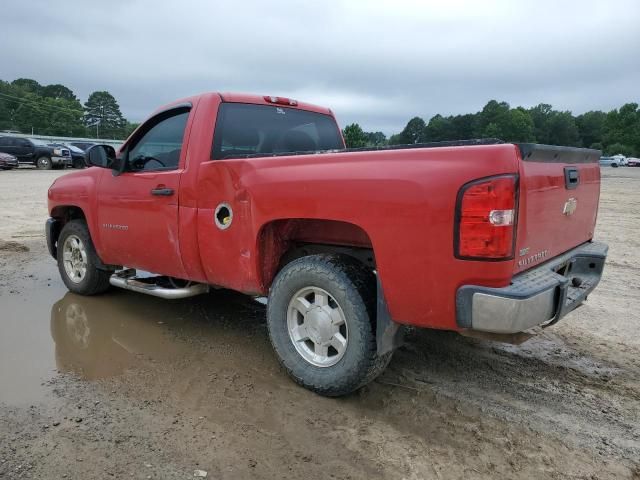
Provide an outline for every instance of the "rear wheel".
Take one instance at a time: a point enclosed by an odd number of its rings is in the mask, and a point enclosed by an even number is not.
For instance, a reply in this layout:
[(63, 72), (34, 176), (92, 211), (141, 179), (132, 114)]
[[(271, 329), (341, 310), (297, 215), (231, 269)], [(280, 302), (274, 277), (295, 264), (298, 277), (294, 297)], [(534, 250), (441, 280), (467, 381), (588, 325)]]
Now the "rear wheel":
[(104, 292), (110, 287), (109, 280), (111, 273), (97, 267), (100, 263), (91, 239), (86, 223), (81, 220), (72, 220), (63, 227), (57, 242), (57, 254), (58, 268), (63, 281), (70, 291), (83, 295), (92, 295)]
[(376, 288), (374, 275), (356, 260), (344, 255), (314, 255), (295, 260), (284, 267), (277, 276), (270, 291), (267, 319), (271, 342), (282, 365), (297, 383), (321, 395), (338, 396), (351, 393), (372, 380), (384, 370), (391, 357), (391, 353), (381, 356), (377, 355), (375, 332), (375, 312)]
[(45, 170), (49, 170), (53, 168), (52, 162), (50, 158), (46, 156), (40, 156), (36, 161), (36, 166), (38, 169)]

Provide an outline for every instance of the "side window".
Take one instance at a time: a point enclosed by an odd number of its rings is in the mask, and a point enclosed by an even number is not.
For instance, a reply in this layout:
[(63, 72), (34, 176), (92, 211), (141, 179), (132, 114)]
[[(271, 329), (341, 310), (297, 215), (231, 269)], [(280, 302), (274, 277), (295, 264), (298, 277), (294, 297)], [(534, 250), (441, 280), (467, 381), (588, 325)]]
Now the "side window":
[(0, 146), (2, 147), (6, 147), (11, 145), (11, 139), (7, 137), (0, 137)]
[(186, 125), (189, 114), (188, 110), (181, 109), (174, 112), (170, 112), (165, 116), (161, 116), (158, 122), (153, 122), (151, 127), (144, 132), (128, 151), (127, 157), (129, 170), (134, 171), (145, 171), (172, 170), (178, 167)]
[(31, 144), (28, 140), (21, 138), (17, 138), (13, 140), (15, 141), (16, 146), (23, 147), (30, 147), (31, 145)]

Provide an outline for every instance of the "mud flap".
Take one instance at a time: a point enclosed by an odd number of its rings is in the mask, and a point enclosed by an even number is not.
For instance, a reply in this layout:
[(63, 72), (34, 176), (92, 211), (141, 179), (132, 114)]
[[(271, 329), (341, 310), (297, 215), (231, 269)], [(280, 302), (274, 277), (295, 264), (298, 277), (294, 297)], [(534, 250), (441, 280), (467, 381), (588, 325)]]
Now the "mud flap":
[(390, 315), (380, 280), (376, 274), (377, 290), (377, 303), (376, 326), (377, 355), (381, 355), (393, 351), (404, 343), (404, 334), (405, 330), (404, 326), (393, 321)]

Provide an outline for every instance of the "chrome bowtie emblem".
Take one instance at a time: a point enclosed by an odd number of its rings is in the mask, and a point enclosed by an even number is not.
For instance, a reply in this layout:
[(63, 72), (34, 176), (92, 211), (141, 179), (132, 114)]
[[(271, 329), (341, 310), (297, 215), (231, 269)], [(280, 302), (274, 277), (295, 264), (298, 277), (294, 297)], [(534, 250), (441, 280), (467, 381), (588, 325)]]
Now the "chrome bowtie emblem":
[(576, 211), (577, 205), (577, 201), (575, 198), (571, 197), (565, 202), (563, 210), (563, 214), (567, 216), (571, 215)]

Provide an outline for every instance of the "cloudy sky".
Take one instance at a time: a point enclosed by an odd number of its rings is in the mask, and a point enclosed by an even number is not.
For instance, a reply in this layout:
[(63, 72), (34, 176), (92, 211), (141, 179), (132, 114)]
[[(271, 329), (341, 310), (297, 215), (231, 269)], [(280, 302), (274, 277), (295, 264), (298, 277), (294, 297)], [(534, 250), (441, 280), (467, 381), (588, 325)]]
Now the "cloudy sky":
[(286, 96), (331, 107), (342, 125), (356, 121), (366, 130), (381, 130), (388, 134), (400, 131), (410, 117), (475, 112), (491, 99), (505, 100), (514, 105), (530, 106), (543, 102), (579, 113), (593, 109), (611, 109), (627, 102), (640, 102), (640, 0), (562, 1), (532, 0), (477, 1), (401, 0), (185, 0), (169, 2), (154, 0), (66, 0), (60, 3), (47, 0), (3, 0), (0, 10), (0, 79), (33, 78), (44, 84), (61, 83), (73, 89), (83, 102), (93, 90), (109, 90), (117, 99), (126, 118), (138, 122), (158, 106), (179, 97), (206, 91), (235, 91)]

